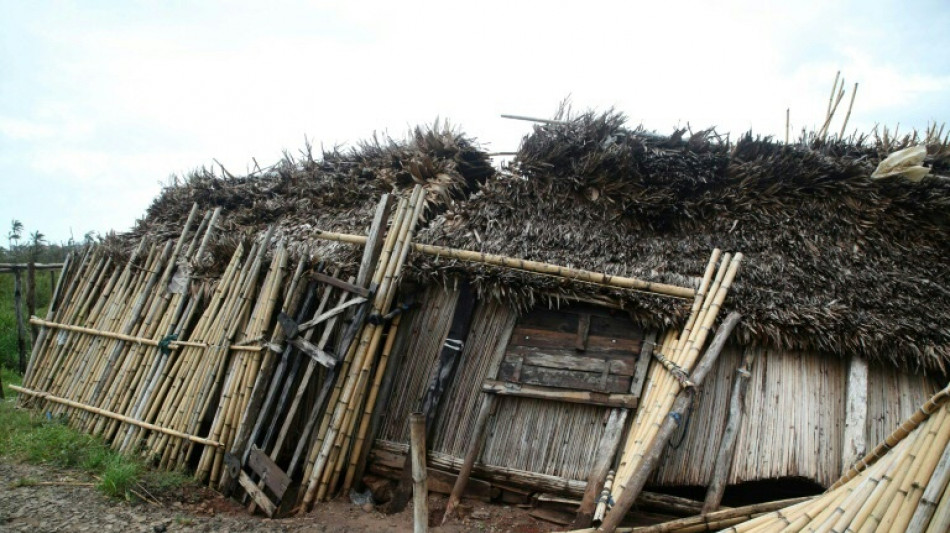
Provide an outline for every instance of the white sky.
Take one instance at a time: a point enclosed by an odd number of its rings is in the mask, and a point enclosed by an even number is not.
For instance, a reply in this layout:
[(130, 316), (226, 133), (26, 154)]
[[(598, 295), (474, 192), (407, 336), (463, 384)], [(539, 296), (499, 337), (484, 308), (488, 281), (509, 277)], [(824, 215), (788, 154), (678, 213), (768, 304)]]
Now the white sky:
[(316, 2), (52, 2), (0, 0), (0, 228), (5, 236), (12, 218), (58, 242), (90, 231), (127, 230), (159, 192), (162, 181), (218, 159), (233, 173), (245, 172), (254, 156), (263, 165), (276, 161), (284, 149), (296, 152), (308, 136), (316, 146), (351, 143), (379, 131), (401, 137), (410, 126), (446, 117), (497, 152), (515, 150), (530, 124), (499, 119), (501, 112), (546, 117), (569, 95), (575, 109), (615, 107), (637, 123), (666, 134), (676, 125), (717, 126), (720, 132), (784, 135), (785, 109), (790, 107), (793, 131), (822, 121), (835, 72), (841, 70), (848, 86), (861, 83), (849, 127), (868, 131), (876, 123), (918, 128), (950, 118), (950, 1), (884, 1), (528, 2), (368, 2), (346, 1)]

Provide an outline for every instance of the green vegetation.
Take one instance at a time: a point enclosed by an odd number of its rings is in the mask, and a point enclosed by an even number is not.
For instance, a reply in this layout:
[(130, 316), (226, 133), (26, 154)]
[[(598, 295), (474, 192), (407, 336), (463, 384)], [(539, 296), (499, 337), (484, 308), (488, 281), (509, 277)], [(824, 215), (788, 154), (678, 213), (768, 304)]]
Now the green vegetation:
[[(56, 244), (47, 242), (45, 235), (38, 231), (28, 233), (24, 225), (18, 220), (12, 220), (6, 237), (7, 247), (0, 246), (0, 263), (59, 263), (64, 261), (69, 252), (96, 241), (95, 235), (91, 232), (85, 235), (82, 243), (78, 243), (71, 238), (68, 242)], [(14, 274), (4, 272), (0, 277), (0, 367), (17, 368), (18, 353), (17, 344), (17, 328), (14, 305)], [(36, 301), (36, 313), (40, 316), (45, 315), (54, 285), (54, 278), (58, 278), (59, 272), (39, 271), (36, 275), (35, 295)], [(27, 313), (27, 272), (21, 272), (22, 307), (25, 323), (30, 319)], [(27, 337), (27, 354), (30, 342)], [(29, 329), (28, 322), (24, 326)]]
[[(195, 483), (187, 476), (178, 472), (167, 472), (151, 469), (140, 459), (118, 454), (98, 439), (70, 428), (65, 421), (14, 407), (16, 393), (7, 386), (20, 384), (20, 377), (10, 369), (1, 369), (6, 400), (0, 401), (0, 458), (63, 468), (73, 468), (86, 472), (98, 480), (96, 487), (105, 494), (114, 497), (129, 499), (140, 498), (144, 495), (155, 497), (170, 495), (184, 486)], [(23, 478), (17, 482), (19, 487), (34, 484), (38, 480)]]

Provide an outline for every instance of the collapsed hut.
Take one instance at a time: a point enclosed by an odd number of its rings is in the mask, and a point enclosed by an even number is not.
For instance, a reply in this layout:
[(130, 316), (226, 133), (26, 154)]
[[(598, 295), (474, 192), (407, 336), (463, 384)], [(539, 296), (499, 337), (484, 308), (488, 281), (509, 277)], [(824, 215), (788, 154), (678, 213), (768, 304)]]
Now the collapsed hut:
[[(304, 154), (242, 177), (203, 169), (165, 189), (133, 231), (70, 260), (34, 351), (23, 402), (41, 404), (123, 450), (149, 454), (164, 467), (193, 467), (200, 479), (249, 499), (268, 514), (322, 500), (360, 485), (366, 472), (402, 480), (390, 498), (405, 501), (410, 412), (426, 414), (431, 489), (536, 506), (544, 517), (559, 520), (566, 502), (581, 502), (578, 526), (603, 517), (625, 493), (640, 495), (638, 507), (690, 514), (735, 502), (759, 501), (818, 492), (834, 482), (943, 384), (950, 350), (948, 202), (950, 151), (938, 136), (827, 141), (807, 136), (790, 145), (746, 134), (732, 143), (710, 130), (661, 136), (626, 126), (621, 114), (590, 114), (533, 127), (510, 166), (498, 172), (473, 141), (446, 128), (419, 129), (405, 142), (374, 140), (346, 153)], [(916, 183), (902, 177), (870, 178), (890, 153), (920, 144), (927, 176)], [(742, 314), (700, 386), (692, 382), (725, 311)], [(627, 485), (649, 463), (648, 494)], [(657, 445), (663, 422), (675, 414), (677, 428)]]

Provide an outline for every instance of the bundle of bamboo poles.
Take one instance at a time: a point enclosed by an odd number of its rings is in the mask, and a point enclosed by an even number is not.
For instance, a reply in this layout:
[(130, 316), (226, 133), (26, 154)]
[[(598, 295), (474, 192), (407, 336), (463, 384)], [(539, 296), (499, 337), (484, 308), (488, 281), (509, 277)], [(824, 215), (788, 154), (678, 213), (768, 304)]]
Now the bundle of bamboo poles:
[[(302, 495), (302, 510), (309, 510), (315, 501), (327, 498), (345, 474), (343, 470), (349, 464), (347, 460), (350, 451), (357, 457), (365, 441), (364, 431), (371, 413), (360, 407), (378, 392), (379, 380), (372, 381), (374, 369), (378, 373), (380, 365), (377, 356), (384, 330), (383, 324), (366, 323), (357, 337), (359, 341), (352, 344), (339, 365), (339, 376), (310, 452), (304, 474), (306, 489)], [(426, 200), (422, 187), (417, 186), (408, 200), (400, 199), (372, 278), (372, 283), (378, 287), (372, 306), (374, 314), (385, 315), (391, 307), (417, 222), (421, 215)], [(347, 470), (355, 470), (355, 465), (350, 465)]]
[[(678, 335), (673, 330), (667, 333), (657, 347), (659, 353), (678, 367), (688, 372), (693, 368), (706, 341), (737, 272), (743, 255), (722, 254), (717, 248), (712, 253), (692, 306), (691, 312), (682, 332)], [(612, 489), (612, 500), (617, 501), (626, 487), (626, 482), (652, 447), (660, 426), (668, 415), (681, 388), (676, 376), (661, 364), (652, 364), (644, 386), (644, 390), (636, 416), (624, 446)], [(595, 516), (596, 521), (603, 518)]]
[(192, 290), (188, 267), (203, 256), (220, 210), (207, 213), (195, 229), (197, 207), (194, 207), (178, 239), (157, 246), (142, 240), (123, 268), (115, 266), (105, 252), (94, 248), (67, 266), (61, 279), (62, 304), (36, 324), (43, 326), (21, 391), (38, 399), (51, 414), (66, 416), (71, 425), (105, 439), (115, 448), (125, 453), (142, 452), (166, 468), (181, 468), (193, 455), (195, 445), (201, 446), (196, 476), (214, 483), (220, 477), (223, 453), (234, 441), (241, 418), (262, 364), (275, 356), (261, 345), (280, 333), (272, 318), (279, 302), (290, 306), (299, 292), (298, 282), (303, 272), (302, 262), (286, 284), (287, 251), (278, 244), (267, 267), (266, 255), (270, 242), (270, 232), (245, 255), (245, 246), (239, 245), (220, 280), (202, 282)]
[(950, 493), (947, 489), (950, 482), (950, 409), (946, 403), (950, 387), (940, 392), (880, 446), (846, 474), (827, 492), (821, 496), (759, 517), (727, 529), (734, 532), (807, 531), (887, 531), (944, 532), (950, 530)]

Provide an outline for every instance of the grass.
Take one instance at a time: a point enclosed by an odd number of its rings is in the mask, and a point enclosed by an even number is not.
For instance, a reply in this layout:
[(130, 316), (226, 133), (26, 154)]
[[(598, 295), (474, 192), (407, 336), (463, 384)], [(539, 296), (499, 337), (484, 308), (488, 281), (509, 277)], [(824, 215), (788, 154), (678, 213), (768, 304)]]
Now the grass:
[[(140, 497), (142, 493), (158, 497), (168, 496), (188, 485), (194, 485), (194, 480), (179, 472), (168, 472), (151, 469), (139, 458), (118, 454), (99, 439), (75, 430), (60, 419), (14, 407), (15, 393), (7, 386), (20, 384), (20, 377), (10, 369), (0, 369), (7, 400), (0, 401), (0, 458), (60, 468), (78, 469), (98, 479), (97, 489), (108, 496), (132, 500)], [(38, 482), (29, 478), (21, 478), (22, 486)]]

